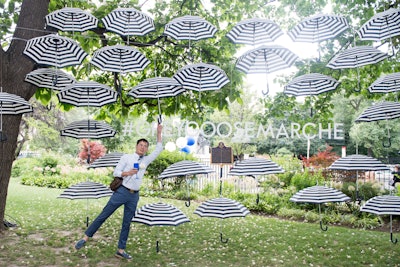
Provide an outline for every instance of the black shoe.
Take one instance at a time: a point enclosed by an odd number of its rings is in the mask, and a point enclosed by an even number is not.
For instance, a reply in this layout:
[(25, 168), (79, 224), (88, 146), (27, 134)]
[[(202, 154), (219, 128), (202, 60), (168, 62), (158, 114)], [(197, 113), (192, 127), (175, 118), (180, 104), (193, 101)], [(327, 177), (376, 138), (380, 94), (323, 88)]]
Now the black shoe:
[(121, 253), (117, 250), (116, 255), (115, 253), (115, 257), (122, 259), (131, 260), (132, 258), (132, 256), (131, 256), (125, 252), (125, 251)]

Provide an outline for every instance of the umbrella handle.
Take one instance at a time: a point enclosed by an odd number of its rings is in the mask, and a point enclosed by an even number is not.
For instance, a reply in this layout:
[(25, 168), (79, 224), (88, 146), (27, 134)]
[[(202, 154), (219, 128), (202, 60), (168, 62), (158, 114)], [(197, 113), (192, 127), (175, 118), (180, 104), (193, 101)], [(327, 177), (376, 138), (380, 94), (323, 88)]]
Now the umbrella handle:
[(395, 244), (399, 241), (398, 240), (397, 238), (393, 239), (393, 234), (391, 231), (390, 236), (390, 238), (392, 243)]
[(223, 235), (221, 231), (220, 236), (220, 241), (223, 243), (227, 243), (229, 239), (230, 238), (223, 239)]
[(157, 239), (156, 244), (156, 252), (158, 253), (160, 251), (159, 248), (159, 242)]
[(258, 205), (260, 200), (259, 192), (258, 194), (257, 192), (256, 204)]
[(185, 201), (185, 205), (186, 207), (190, 207), (190, 202), (191, 204), (190, 200), (190, 196), (188, 199), (188, 201)]
[(391, 146), (391, 139), (389, 136), (388, 141), (386, 144), (384, 140), (382, 143), (382, 146), (386, 148), (392, 147)]
[(322, 231), (327, 231), (328, 230), (328, 226), (327, 225), (323, 226), (323, 223), (321, 219), (320, 221), (320, 227)]

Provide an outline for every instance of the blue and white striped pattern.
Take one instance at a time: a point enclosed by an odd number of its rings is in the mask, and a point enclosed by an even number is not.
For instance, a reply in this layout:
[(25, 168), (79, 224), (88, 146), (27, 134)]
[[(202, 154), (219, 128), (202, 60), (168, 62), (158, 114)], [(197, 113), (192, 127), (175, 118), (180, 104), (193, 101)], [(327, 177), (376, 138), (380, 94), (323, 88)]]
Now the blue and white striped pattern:
[(347, 195), (336, 189), (324, 186), (320, 186), (312, 186), (299, 191), (292, 196), (289, 200), (293, 202), (300, 203), (308, 203), (319, 204), (331, 202), (346, 202), (352, 200)]
[(116, 167), (121, 158), (124, 154), (125, 153), (115, 152), (111, 152), (113, 153), (108, 153), (92, 162), (88, 167), (88, 168), (92, 168), (111, 167)]
[(132, 221), (133, 222), (145, 224), (149, 226), (177, 226), (183, 223), (190, 222), (187, 216), (180, 210), (172, 205), (163, 203), (155, 203), (151, 204), (147, 204), (138, 209)]
[(307, 42), (311, 43), (318, 42), (336, 37), (338, 35), (347, 30), (349, 27), (348, 23), (345, 17), (341, 16), (324, 14), (318, 14), (307, 18), (302, 21), (289, 31), (288, 35), (293, 41), (298, 42)]
[(369, 107), (363, 111), (355, 121), (356, 122), (368, 122), (384, 120), (388, 120), (400, 118), (400, 102), (384, 101), (383, 102), (377, 103)]
[(133, 8), (116, 8), (102, 19), (103, 24), (108, 31), (114, 32), (122, 36), (142, 36), (147, 34), (155, 30), (154, 22), (152, 18), (140, 11)]
[(312, 74), (307, 74), (299, 76), (295, 78), (284, 87), (284, 93), (288, 95), (299, 96), (307, 96), (316, 95), (330, 91), (334, 90), (338, 87), (340, 83), (335, 79), (329, 76), (317, 73), (310, 73)]
[(342, 51), (335, 55), (329, 62), (326, 66), (332, 69), (336, 69), (355, 68), (371, 64), (375, 64), (387, 58), (388, 56), (387, 54), (371, 46), (355, 46), (357, 47), (352, 47)]
[(151, 78), (146, 79), (131, 89), (128, 95), (137, 98), (152, 98), (154, 99), (166, 97), (173, 97), (178, 95), (184, 92), (185, 90), (181, 84), (173, 78), (163, 77), (157, 77)]
[(50, 34), (48, 35), (42, 36), (30, 39), (27, 42), (23, 53), (39, 64), (52, 66), (60, 68), (77, 65), (81, 64), (88, 54), (82, 49), (76, 41), (67, 37), (63, 37), (55, 34)]
[(399, 196), (391, 195), (384, 195), (382, 196), (376, 196), (368, 200), (360, 209), (361, 210), (359, 211), (372, 213), (378, 215), (400, 215), (400, 198)]
[(185, 66), (177, 71), (173, 78), (177, 80), (182, 85), (184, 89), (197, 91), (202, 92), (200, 91), (218, 90), (220, 89), (229, 82), (229, 80), (225, 72), (220, 68), (216, 66), (211, 64), (201, 63), (191, 64)]
[(103, 138), (112, 137), (117, 133), (111, 126), (106, 123), (98, 121), (92, 120), (82, 120), (73, 122), (65, 127), (64, 129), (60, 131), (61, 136), (66, 136), (78, 139), (98, 139)]
[(192, 40), (196, 41), (213, 37), (217, 31), (216, 27), (201, 17), (197, 16), (186, 15), (186, 16), (176, 18), (171, 21), (165, 25), (164, 31), (164, 35), (169, 36), (177, 40)]
[(175, 163), (169, 166), (160, 174), (158, 178), (161, 179), (176, 177), (183, 176), (189, 176), (199, 174), (206, 174), (214, 172), (214, 170), (210, 168), (210, 167), (199, 162), (192, 161), (188, 160), (184, 160)]
[(99, 198), (111, 196), (113, 192), (106, 186), (102, 184), (94, 182), (88, 181), (73, 185), (68, 188), (61, 193), (58, 197), (59, 198), (74, 199), (97, 199)]
[(327, 168), (331, 170), (354, 171), (371, 171), (386, 170), (390, 170), (387, 166), (377, 159), (364, 155), (357, 154), (353, 154), (345, 157), (340, 158), (331, 164), (332, 165)]
[(284, 171), (279, 165), (272, 161), (268, 159), (260, 158), (250, 158), (237, 162), (230, 170), (228, 175), (237, 176), (253, 176), (266, 175), (271, 174), (284, 173)]
[(246, 52), (241, 56), (237, 60), (235, 67), (247, 74), (255, 74), (270, 73), (278, 71), (287, 68), (291, 67), (298, 58), (298, 56), (286, 48), (278, 45), (264, 45)]
[(276, 23), (272, 21), (267, 19), (257, 18), (252, 18), (243, 20), (238, 23), (227, 33), (226, 37), (230, 39), (233, 43), (240, 44), (255, 45), (259, 45), (275, 41), (279, 37), (283, 35), (283, 31), (281, 29)]
[(76, 82), (75, 78), (71, 75), (59, 69), (53, 68), (39, 68), (27, 74), (25, 78), (25, 81), (30, 83), (40, 88), (47, 88), (59, 91), (63, 89), (66, 86)]
[(360, 37), (361, 40), (366, 40), (379, 41), (400, 35), (400, 9), (391, 8), (387, 10), (379, 13), (378, 13), (371, 18), (361, 26), (357, 33)]
[(223, 219), (235, 217), (244, 217), (250, 213), (250, 212), (245, 206), (238, 202), (228, 198), (219, 197), (221, 198), (215, 198), (204, 202), (193, 212), (201, 217), (213, 217)]
[(150, 62), (141, 52), (134, 48), (130, 46), (120, 45), (115, 45), (111, 46), (106, 46), (96, 50), (93, 54), (91, 61), (93, 65), (104, 71), (123, 73), (135, 72), (144, 70), (148, 66)]
[(4, 92), (0, 92), (0, 114), (5, 115), (17, 115), (31, 112), (34, 110), (33, 109), (30, 103), (23, 98), (17, 95)]
[(369, 92), (374, 93), (388, 93), (400, 91), (400, 72), (395, 72), (397, 73), (392, 73), (379, 78), (371, 84), (372, 85), (368, 87)]
[(86, 31), (90, 29), (96, 28), (98, 23), (98, 19), (94, 16), (87, 12), (79, 8), (66, 7), (52, 12), (45, 16), (46, 25), (50, 26), (65, 32), (69, 31), (76, 32), (81, 32)]
[(118, 93), (106, 85), (101, 84), (97, 82), (91, 81), (80, 81), (67, 86), (57, 94), (57, 96), (60, 102), (69, 104), (80, 107), (90, 106), (99, 107), (116, 102), (117, 101)]

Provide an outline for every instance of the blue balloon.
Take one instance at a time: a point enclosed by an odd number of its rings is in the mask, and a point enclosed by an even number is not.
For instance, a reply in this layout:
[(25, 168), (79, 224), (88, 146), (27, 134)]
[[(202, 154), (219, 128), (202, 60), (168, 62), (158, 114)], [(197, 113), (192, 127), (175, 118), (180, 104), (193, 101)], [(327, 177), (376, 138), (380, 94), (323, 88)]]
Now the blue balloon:
[(187, 146), (191, 146), (195, 144), (195, 139), (192, 137), (188, 137), (187, 140)]
[(182, 148), (181, 148), (180, 152), (181, 151), (188, 154), (190, 153), (190, 148), (186, 146)]

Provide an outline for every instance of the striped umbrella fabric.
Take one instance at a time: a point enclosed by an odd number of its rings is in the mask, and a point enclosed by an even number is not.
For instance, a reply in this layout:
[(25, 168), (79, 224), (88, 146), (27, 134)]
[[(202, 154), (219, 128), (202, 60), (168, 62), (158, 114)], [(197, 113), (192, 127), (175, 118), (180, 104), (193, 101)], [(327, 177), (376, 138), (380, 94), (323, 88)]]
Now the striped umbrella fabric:
[(317, 186), (311, 186), (301, 190), (292, 196), (289, 200), (293, 202), (300, 203), (306, 203), (321, 204), (331, 202), (346, 202), (352, 200), (347, 195), (336, 189), (324, 186), (320, 186), (316, 185)]
[(238, 202), (228, 198), (219, 197), (221, 198), (216, 198), (208, 200), (203, 203), (193, 212), (201, 217), (211, 217), (223, 219), (235, 217), (244, 217), (250, 213), (250, 212), (245, 206)]
[(260, 158), (250, 158), (237, 162), (230, 170), (228, 175), (237, 176), (253, 176), (266, 175), (271, 174), (284, 173), (284, 171), (279, 165), (272, 161), (268, 159)]
[(369, 107), (362, 112), (355, 121), (356, 122), (370, 122), (374, 121), (387, 120), (396, 119), (400, 117), (400, 102), (384, 101), (379, 103), (378, 103)]
[(318, 95), (329, 91), (334, 90), (339, 86), (340, 82), (333, 78), (329, 76), (317, 73), (310, 73), (312, 74), (307, 74), (299, 76), (295, 78), (284, 87), (284, 93), (288, 95), (299, 96), (305, 96)]
[(93, 55), (90, 63), (99, 68), (100, 70), (112, 72), (123, 73), (135, 72), (144, 70), (149, 64), (150, 62), (141, 52), (134, 48), (130, 46), (120, 45), (115, 45), (111, 46), (106, 46), (95, 51)]
[(197, 16), (186, 15), (186, 16), (179, 17), (174, 19), (165, 25), (164, 31), (164, 35), (169, 36), (177, 40), (192, 40), (197, 41), (203, 39), (211, 38), (216, 34), (217, 28), (213, 25), (201, 17)]
[(155, 203), (151, 204), (147, 204), (138, 209), (132, 221), (133, 222), (141, 223), (150, 226), (177, 226), (183, 223), (190, 222), (187, 216), (180, 210), (172, 205), (163, 203)]
[(392, 73), (379, 78), (371, 84), (372, 85), (368, 87), (369, 92), (374, 93), (388, 93), (400, 91), (400, 72), (395, 72), (397, 73)]
[(202, 92), (202, 91), (219, 90), (228, 83), (229, 83), (229, 79), (226, 74), (222, 69), (217, 66), (211, 64), (201, 63), (187, 65), (180, 69), (174, 74), (173, 78), (179, 82), (183, 87), (185, 89), (197, 91)]
[(357, 33), (359, 34), (361, 40), (366, 40), (379, 41), (400, 35), (400, 9), (391, 8), (387, 10), (379, 13), (378, 13), (371, 18), (361, 26)]
[(65, 32), (69, 31), (76, 32), (83, 32), (97, 27), (98, 21), (96, 17), (85, 11), (79, 8), (66, 7), (52, 12), (45, 16), (46, 25), (50, 26)]
[(97, 199), (99, 198), (111, 196), (113, 192), (106, 186), (102, 184), (94, 182), (88, 181), (80, 183), (71, 186), (65, 190), (58, 197), (58, 198), (75, 199)]
[(23, 98), (17, 95), (4, 92), (0, 92), (0, 114), (3, 115), (17, 115), (31, 112), (34, 110), (33, 109), (30, 103)]
[(358, 154), (355, 154), (344, 157), (342, 157), (338, 159), (329, 166), (328, 169), (332, 170), (353, 171), (371, 171), (386, 170), (390, 170), (387, 166), (377, 159), (364, 155)]
[(115, 152), (111, 152), (113, 153), (108, 153), (92, 162), (88, 167), (89, 168), (93, 168), (112, 167), (116, 167), (121, 158), (124, 154), (125, 153)]
[(134, 8), (116, 8), (102, 19), (103, 24), (108, 31), (114, 32), (122, 36), (142, 36), (147, 34), (155, 30), (154, 22), (153, 19), (144, 13)]
[(106, 123), (98, 121), (92, 120), (82, 120), (73, 122), (65, 127), (61, 132), (60, 130), (61, 136), (66, 136), (78, 139), (99, 139), (103, 138), (112, 137), (117, 133), (111, 126)]
[(71, 75), (59, 69), (55, 68), (39, 68), (27, 74), (25, 78), (25, 81), (30, 83), (40, 88), (47, 88), (59, 91), (66, 87), (68, 85), (75, 83), (76, 79)]
[(308, 42), (312, 43), (321, 41), (333, 38), (345, 31), (349, 28), (348, 22), (345, 17), (341, 16), (324, 14), (318, 14), (307, 18), (302, 21), (289, 31), (288, 35), (293, 41), (298, 42)]
[(99, 107), (116, 102), (117, 101), (118, 93), (114, 90), (109, 87), (109, 86), (92, 81), (80, 81), (67, 86), (57, 94), (59, 101), (63, 103), (67, 103), (75, 106), (80, 107), (90, 106)]
[(267, 19), (257, 18), (251, 18), (243, 20), (238, 23), (227, 33), (226, 37), (232, 41), (232, 42), (237, 44), (258, 45), (274, 41), (284, 34), (281, 29), (276, 23), (272, 21)]
[(278, 45), (264, 45), (246, 52), (236, 60), (236, 68), (247, 74), (255, 74), (270, 73), (291, 67), (297, 59), (299, 57), (286, 48)]
[(184, 160), (175, 163), (167, 167), (158, 177), (160, 179), (170, 178), (182, 176), (187, 176), (201, 174), (208, 174), (214, 172), (214, 170), (210, 168), (210, 167), (199, 162), (192, 161), (188, 160)]
[(357, 47), (352, 47), (342, 51), (335, 55), (329, 62), (326, 66), (332, 69), (336, 69), (355, 68), (371, 64), (375, 64), (387, 58), (388, 56), (387, 54), (371, 46), (355, 46)]
[(28, 40), (23, 53), (39, 64), (52, 66), (60, 68), (77, 65), (81, 64), (87, 55), (87, 54), (79, 45), (76, 41), (67, 37), (63, 37), (55, 34), (48, 35), (42, 36)]
[(153, 78), (149, 78), (144, 80), (136, 86), (129, 91), (128, 95), (135, 98), (150, 98), (155, 99), (167, 97), (174, 97), (184, 92), (183, 86), (176, 80), (172, 78), (166, 77), (157, 77)]

